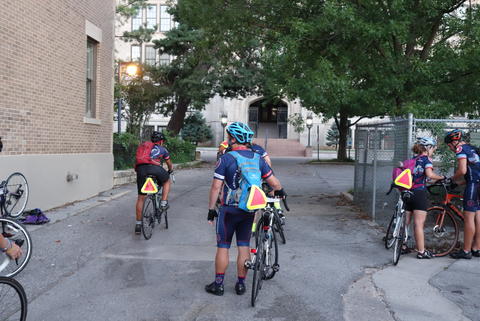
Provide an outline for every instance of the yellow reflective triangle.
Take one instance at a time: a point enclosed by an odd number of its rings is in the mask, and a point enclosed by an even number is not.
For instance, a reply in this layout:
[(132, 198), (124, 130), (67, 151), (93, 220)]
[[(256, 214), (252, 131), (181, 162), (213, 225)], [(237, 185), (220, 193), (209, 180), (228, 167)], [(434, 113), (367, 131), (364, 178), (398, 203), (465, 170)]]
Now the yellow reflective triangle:
[(267, 201), (265, 194), (261, 188), (255, 185), (252, 185), (250, 189), (250, 190), (246, 206), (248, 210), (255, 210), (265, 208)]
[(406, 169), (398, 175), (394, 182), (395, 184), (396, 185), (402, 187), (406, 189), (411, 189), (413, 185), (413, 181), (412, 174), (410, 170), (411, 169)]
[(151, 177), (148, 177), (145, 182), (141, 190), (142, 193), (149, 194), (153, 194), (158, 192), (158, 189), (155, 183)]

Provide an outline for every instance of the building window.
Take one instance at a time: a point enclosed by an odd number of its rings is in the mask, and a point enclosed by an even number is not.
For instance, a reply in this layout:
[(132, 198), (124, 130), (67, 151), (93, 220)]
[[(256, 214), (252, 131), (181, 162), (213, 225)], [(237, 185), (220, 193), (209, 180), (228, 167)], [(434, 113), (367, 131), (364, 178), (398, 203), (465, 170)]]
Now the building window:
[(160, 55), (159, 65), (160, 64), (161, 65), (166, 65), (170, 64), (170, 55), (168, 54), (164, 54)]
[(143, 10), (144, 9), (140, 8), (135, 16), (132, 17), (132, 31), (138, 30), (143, 24)]
[(158, 125), (157, 127), (157, 131), (159, 132), (163, 132), (166, 131), (166, 126), (162, 126)]
[(88, 118), (96, 118), (96, 80), (97, 58), (97, 51), (98, 43), (91, 38), (87, 38), (87, 51), (86, 74), (86, 112), (85, 116)]
[(132, 45), (131, 48), (131, 61), (136, 61), (141, 62), (141, 46), (137, 45)]
[(157, 27), (157, 6), (155, 5), (149, 5), (146, 10), (146, 18), (147, 28), (152, 29), (156, 29)]
[(167, 11), (169, 7), (164, 5), (161, 5), (160, 8), (160, 31), (164, 31), (162, 32), (169, 31), (171, 28), (171, 16)]
[(152, 46), (145, 46), (145, 64), (151, 65), (155, 65), (156, 63), (156, 49)]

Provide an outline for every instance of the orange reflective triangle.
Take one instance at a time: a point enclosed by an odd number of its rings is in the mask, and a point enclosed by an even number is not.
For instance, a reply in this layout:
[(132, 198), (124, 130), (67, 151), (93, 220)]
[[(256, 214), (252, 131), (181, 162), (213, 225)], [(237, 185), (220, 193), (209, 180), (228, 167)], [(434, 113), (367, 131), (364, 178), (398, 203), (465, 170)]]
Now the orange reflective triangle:
[(246, 204), (248, 209), (251, 210), (255, 210), (265, 208), (267, 201), (266, 203), (266, 198), (265, 194), (261, 188), (255, 185), (252, 185), (250, 189), (249, 198), (248, 196), (247, 204)]
[(396, 185), (407, 189), (411, 189), (413, 185), (413, 181), (412, 174), (410, 170), (411, 169), (406, 169), (398, 175), (394, 182)]
[(149, 194), (153, 194), (158, 192), (158, 189), (156, 185), (151, 177), (148, 177), (145, 182), (141, 190), (142, 193)]

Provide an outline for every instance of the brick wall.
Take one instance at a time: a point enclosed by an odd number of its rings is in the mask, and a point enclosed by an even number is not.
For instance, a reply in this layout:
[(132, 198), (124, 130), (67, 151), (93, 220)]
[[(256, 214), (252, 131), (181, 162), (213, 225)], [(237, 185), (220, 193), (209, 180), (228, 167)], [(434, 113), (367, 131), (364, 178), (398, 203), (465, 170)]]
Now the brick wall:
[[(0, 19), (0, 131), (4, 147), (2, 155), (35, 154), (110, 153), (112, 146), (113, 80), (114, 0), (23, 0), (23, 1), (3, 1)], [(86, 19), (102, 30), (102, 41), (99, 45), (97, 58), (96, 117), (100, 124), (84, 123), (86, 99), (86, 40), (85, 23)]]

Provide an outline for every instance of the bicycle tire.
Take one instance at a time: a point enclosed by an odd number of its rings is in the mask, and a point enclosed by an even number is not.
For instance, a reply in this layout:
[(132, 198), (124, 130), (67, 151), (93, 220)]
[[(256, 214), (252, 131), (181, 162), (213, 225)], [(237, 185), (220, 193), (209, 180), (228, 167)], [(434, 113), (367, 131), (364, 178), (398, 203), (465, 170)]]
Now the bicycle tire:
[(405, 232), (405, 214), (402, 214), (397, 220), (397, 224), (401, 224), (399, 226), (398, 234), (395, 238), (394, 248), (393, 255), (393, 265), (397, 265), (401, 254), (401, 249), (404, 242)]
[(396, 213), (393, 214), (395, 215), (392, 215), (390, 222), (387, 229), (384, 241), (385, 248), (388, 250), (389, 249), (393, 246), (394, 242), (393, 234), (395, 217), (396, 217)]
[(277, 212), (277, 211), (274, 212), (275, 218), (274, 217), (275, 224), (274, 222), (275, 227), (274, 229), (276, 233), (278, 233), (280, 237), (282, 244), (286, 244), (286, 240), (284, 230), (279, 216)]
[(1, 320), (12, 320), (25, 321), (27, 316), (27, 311), (28, 303), (26, 294), (23, 287), (19, 282), (12, 278), (8, 277), (0, 277), (0, 316)]
[[(264, 268), (264, 251), (263, 244), (261, 241), (256, 248), (255, 258), (254, 271), (252, 281), (252, 286), (251, 303), (252, 307), (255, 307), (255, 303), (259, 292), (261, 288), (263, 280)], [(257, 235), (262, 233), (260, 229), (257, 229), (256, 238), (257, 240)]]
[(4, 191), (4, 201), (2, 205), (5, 215), (15, 218), (21, 215), (25, 208), (28, 201), (29, 194), (29, 190), (28, 183), (24, 175), (18, 172), (15, 172), (10, 175), (5, 182)]
[(12, 241), (18, 244), (21, 244), (23, 255), (17, 260), (11, 260), (10, 264), (0, 271), (0, 276), (9, 277), (13, 277), (22, 271), (26, 266), (31, 258), (33, 245), (32, 240), (30, 235), (24, 226), (18, 222), (12, 219), (6, 218), (0, 218), (0, 226), (2, 235)]
[[(269, 240), (269, 244), (271, 248), (269, 252), (270, 256), (269, 260), (271, 265), (267, 266), (266, 265), (264, 269), (265, 271), (265, 275), (264, 280), (268, 280), (272, 279), (275, 275), (277, 271), (278, 267), (278, 246), (277, 241), (276, 234), (273, 230), (271, 234), (273, 238)], [(273, 260), (272, 256), (274, 256)]]
[(450, 211), (440, 206), (435, 206), (428, 209), (426, 219), (424, 226), (424, 232), (425, 248), (429, 249), (436, 257), (444, 256), (450, 253), (455, 248), (458, 243), (459, 233), (460, 233), (457, 221)]
[(142, 233), (145, 239), (148, 240), (152, 237), (153, 231), (155, 224), (155, 204), (152, 196), (148, 195), (145, 199), (142, 210)]

